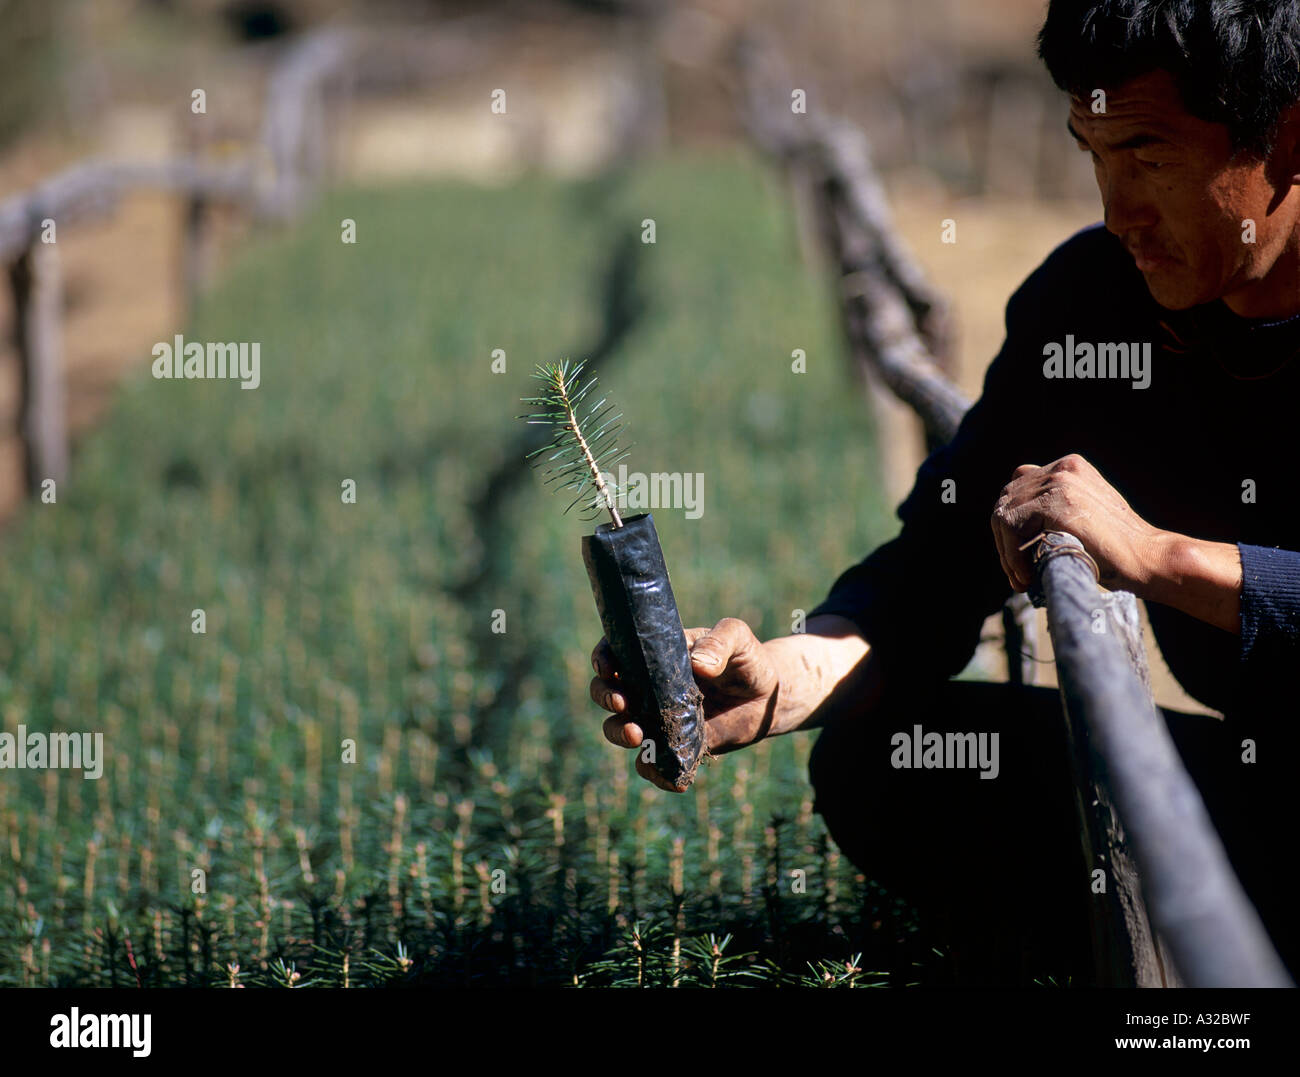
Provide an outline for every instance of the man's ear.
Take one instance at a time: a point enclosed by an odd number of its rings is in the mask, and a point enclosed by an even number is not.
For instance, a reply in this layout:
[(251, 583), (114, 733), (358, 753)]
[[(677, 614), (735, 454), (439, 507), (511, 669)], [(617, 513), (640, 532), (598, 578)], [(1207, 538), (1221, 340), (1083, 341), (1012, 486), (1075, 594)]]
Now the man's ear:
[(1290, 186), (1300, 185), (1300, 101), (1282, 112), (1276, 131), (1276, 137), (1274, 141), (1274, 155), (1279, 175), (1283, 177), (1283, 182)]
[[(1263, 162), (1265, 180), (1273, 191), (1266, 212), (1273, 213), (1291, 193), (1292, 188), (1300, 185), (1300, 102), (1296, 102), (1281, 113), (1273, 132), (1272, 147)], [(1253, 168), (1258, 166), (1253, 159), (1245, 163)]]

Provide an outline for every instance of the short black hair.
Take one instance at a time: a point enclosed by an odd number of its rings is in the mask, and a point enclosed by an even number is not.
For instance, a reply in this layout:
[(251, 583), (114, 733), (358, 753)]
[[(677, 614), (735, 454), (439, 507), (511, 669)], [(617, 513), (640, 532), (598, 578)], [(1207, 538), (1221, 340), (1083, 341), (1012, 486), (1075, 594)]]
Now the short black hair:
[(1046, 19), (1038, 37), (1038, 53), (1059, 89), (1086, 100), (1096, 88), (1111, 89), (1160, 68), (1172, 75), (1186, 109), (1194, 117), (1227, 125), (1234, 152), (1262, 158), (1271, 153), (1281, 113), (1300, 100), (1300, 0), (1050, 0)]

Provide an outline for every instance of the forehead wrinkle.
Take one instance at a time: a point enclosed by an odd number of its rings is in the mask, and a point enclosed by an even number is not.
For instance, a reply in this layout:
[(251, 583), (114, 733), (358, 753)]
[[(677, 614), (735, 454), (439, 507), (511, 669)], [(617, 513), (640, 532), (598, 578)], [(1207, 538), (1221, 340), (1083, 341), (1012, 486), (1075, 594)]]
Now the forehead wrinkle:
[[(1176, 147), (1180, 144), (1160, 132), (1165, 130), (1161, 124), (1141, 124), (1151, 129), (1137, 133), (1112, 144), (1102, 146), (1113, 152), (1138, 149), (1149, 146)], [(1068, 118), (1066, 126), (1069, 132), (1077, 141), (1088, 144), (1088, 140), (1075, 129), (1072, 118)]]

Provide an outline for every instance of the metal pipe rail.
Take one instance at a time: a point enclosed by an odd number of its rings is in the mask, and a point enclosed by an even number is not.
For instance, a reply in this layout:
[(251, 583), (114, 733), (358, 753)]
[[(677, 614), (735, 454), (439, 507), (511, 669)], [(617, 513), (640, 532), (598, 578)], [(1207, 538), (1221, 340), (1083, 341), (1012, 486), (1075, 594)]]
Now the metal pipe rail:
[[(1063, 704), (1077, 748), (1088, 755), (1089, 784), (1097, 790), (1091, 822), (1114, 828), (1111, 836), (1093, 835), (1117, 850), (1105, 867), (1133, 936), (1145, 936), (1138, 905), (1137, 878), (1154, 928), (1184, 984), (1191, 987), (1294, 987), (1234, 872), (1196, 786), (1187, 773), (1141, 674), (1144, 666), (1134, 598), (1125, 591), (1103, 595), (1078, 539), (1063, 532), (1048, 532), (1035, 552), (1035, 584), (1030, 593), (1036, 605), (1046, 606)], [(1108, 955), (1111, 960), (1131, 962), (1137, 983), (1153, 978), (1139, 947)], [(1107, 611), (1106, 631), (1095, 631), (1098, 611)], [(1131, 878), (1126, 859), (1130, 844), (1138, 873)], [(1169, 983), (1159, 952), (1155, 954), (1162, 982)], [(1117, 818), (1109, 820), (1111, 798)]]

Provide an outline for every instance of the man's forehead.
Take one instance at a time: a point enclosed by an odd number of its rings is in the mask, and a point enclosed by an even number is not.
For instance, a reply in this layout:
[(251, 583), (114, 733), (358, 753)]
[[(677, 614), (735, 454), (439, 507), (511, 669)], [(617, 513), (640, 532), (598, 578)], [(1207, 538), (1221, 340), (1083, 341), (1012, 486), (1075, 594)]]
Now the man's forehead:
[[(1113, 98), (1131, 101), (1144, 101), (1154, 105), (1168, 105), (1181, 110), (1182, 104), (1179, 90), (1172, 74), (1163, 68), (1157, 68), (1133, 77), (1118, 85), (1104, 85), (1099, 83), (1096, 89), (1104, 89), (1108, 99)], [(1077, 94), (1072, 94), (1071, 99), (1088, 104), (1094, 89), (1089, 89)]]
[(1137, 78), (1117, 87), (1099, 89), (1088, 96), (1070, 95), (1070, 126), (1079, 134), (1090, 133), (1106, 137), (1123, 137), (1139, 131), (1175, 142), (1184, 142), (1206, 134), (1207, 123), (1188, 113), (1168, 72), (1158, 71)]

